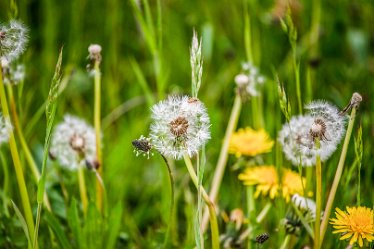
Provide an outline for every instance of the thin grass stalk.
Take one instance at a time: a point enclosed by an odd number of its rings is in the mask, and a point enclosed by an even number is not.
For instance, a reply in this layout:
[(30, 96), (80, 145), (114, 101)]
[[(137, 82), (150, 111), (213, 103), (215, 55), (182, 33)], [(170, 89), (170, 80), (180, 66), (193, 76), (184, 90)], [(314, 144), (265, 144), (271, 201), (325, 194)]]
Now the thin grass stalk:
[(356, 115), (356, 107), (352, 108), (352, 109), (346, 134), (344, 141), (342, 150), (338, 164), (334, 179), (326, 205), (321, 225), (320, 238), (321, 243), (323, 242), (324, 236), (326, 232), (328, 223), (328, 220), (330, 216), (332, 207), (335, 197), (336, 193), (342, 174), (346, 157), (347, 152), (350, 139)]
[[(221, 184), (227, 161), (228, 157), (228, 151), (230, 139), (235, 129), (240, 115), (240, 111), (242, 106), (242, 102), (239, 94), (236, 94), (234, 102), (226, 130), (223, 142), (215, 170), (212, 182), (212, 186), (211, 188), (209, 198), (214, 202), (216, 201)], [(209, 210), (205, 209), (203, 217), (202, 225), (203, 233), (207, 228), (209, 217)]]
[[(94, 83), (95, 87), (94, 98), (94, 122), (96, 141), (96, 149), (97, 157), (96, 159), (99, 166), (98, 173), (102, 179), (103, 171), (102, 153), (101, 148), (101, 77), (100, 64), (100, 60), (95, 60), (94, 69)], [(98, 179), (96, 181), (96, 206), (102, 213), (103, 209), (103, 189)]]
[[(320, 228), (321, 216), (322, 196), (322, 182), (321, 161), (320, 156), (321, 155), (317, 154), (316, 159), (316, 216), (315, 223), (314, 244), (314, 249), (320, 249), (320, 244), (321, 246), (320, 239)], [(320, 147), (320, 142), (318, 138), (315, 140), (317, 151)]]
[[(34, 227), (33, 218), (30, 202), (23, 173), (22, 167), (17, 147), (13, 131), (10, 131), (9, 144), (15, 170), (17, 182), (19, 187), (20, 194), (25, 217), (29, 233), (30, 235), (34, 231)], [(3, 84), (2, 68), (0, 64), (0, 99), (4, 118), (10, 119), (9, 108), (8, 109), (7, 96), (6, 98), (4, 83)], [(32, 238), (30, 238), (31, 242), (32, 244)]]
[(61, 78), (62, 51), (62, 48), (61, 48), (57, 62), (49, 91), (48, 97), (46, 103), (45, 109), (46, 117), (46, 132), (44, 146), (42, 165), (42, 169), (41, 176), (38, 182), (37, 197), (37, 205), (38, 203), (37, 211), (36, 224), (34, 232), (34, 238), (33, 249), (37, 248), (38, 234), (43, 201), (45, 194), (46, 174), (46, 170), (47, 160), (49, 156), (49, 148), (51, 137), (54, 120), (57, 108), (57, 100), (59, 93)]
[(167, 226), (167, 231), (164, 239), (163, 248), (167, 248), (167, 246), (171, 231), (171, 227), (173, 226), (174, 221), (173, 217), (174, 213), (175, 202), (174, 197), (175, 199), (174, 179), (171, 168), (166, 157), (165, 157), (161, 154), (160, 154), (162, 157), (166, 165), (167, 171), (168, 169), (168, 173), (170, 184), (170, 198), (171, 196), (170, 203), (170, 207), (169, 222)]
[(82, 204), (83, 212), (86, 216), (88, 204), (88, 200), (86, 187), (84, 175), (84, 168), (80, 167), (78, 170), (78, 174), (79, 188), (80, 196)]
[[(212, 244), (212, 248), (215, 249), (220, 248), (219, 239), (219, 233), (218, 224), (215, 211), (214, 204), (206, 192), (203, 186), (200, 186), (200, 190), (203, 198), (209, 210), (209, 215), (211, 228)], [(188, 154), (184, 154), (184, 161), (186, 165), (187, 169), (194, 184), (197, 189), (199, 188), (198, 179), (190, 158)]]
[[(38, 168), (33, 157), (29, 148), (25, 140), (23, 132), (19, 122), (18, 114), (17, 113), (16, 106), (14, 98), (13, 90), (11, 85), (7, 85), (7, 90), (9, 98), (10, 109), (12, 116), (13, 124), (20, 142), (20, 143), (25, 155), (25, 157), (35, 178), (35, 181), (37, 184), (40, 178), (40, 173)], [(49, 212), (52, 212), (51, 207), (47, 194), (45, 192), (43, 201), (45, 205)]]
[(287, 234), (286, 237), (285, 237), (283, 242), (280, 248), (280, 249), (284, 249), (288, 248), (288, 245), (291, 239), (292, 234), (291, 236), (291, 234)]

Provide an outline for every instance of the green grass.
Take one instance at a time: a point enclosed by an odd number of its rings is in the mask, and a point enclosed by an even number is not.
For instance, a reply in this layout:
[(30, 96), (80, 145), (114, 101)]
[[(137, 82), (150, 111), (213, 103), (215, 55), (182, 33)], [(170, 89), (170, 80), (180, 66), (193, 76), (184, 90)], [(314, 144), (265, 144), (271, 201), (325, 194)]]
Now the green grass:
[[(237, 127), (263, 126), (274, 140), (278, 131), (286, 120), (279, 105), (275, 73), (279, 76), (291, 105), (291, 114), (296, 115), (299, 110), (294, 64), (300, 63), (300, 94), (302, 105), (313, 99), (325, 99), (343, 109), (354, 92), (362, 93), (363, 100), (358, 111), (341, 180), (333, 207), (356, 206), (358, 189), (361, 205), (373, 208), (374, 169), (371, 161), (374, 149), (373, 119), (374, 39), (374, 3), (368, 0), (350, 1), (321, 1), (320, 35), (317, 48), (309, 44), (309, 36), (312, 26), (313, 1), (302, 1), (302, 8), (292, 16), (297, 31), (296, 52), (296, 63), (293, 58), (293, 51), (288, 37), (277, 20), (272, 19), (273, 1), (227, 1), (142, 1), (139, 13), (134, 1), (108, 0), (65, 0), (17, 0), (18, 18), (29, 27), (29, 45), (21, 60), (26, 65), (26, 77), (23, 85), (13, 87), (20, 122), (25, 138), (40, 172), (42, 168), (46, 125), (44, 109), (60, 48), (64, 47), (62, 55), (62, 75), (68, 84), (58, 99), (54, 122), (59, 123), (66, 112), (79, 116), (94, 125), (94, 83), (86, 71), (88, 46), (94, 42), (103, 46), (101, 68), (101, 111), (103, 139), (103, 179), (106, 191), (106, 208), (102, 216), (95, 206), (95, 173), (85, 172), (89, 203), (86, 217), (82, 212), (77, 175), (61, 169), (55, 162), (48, 161), (46, 171), (46, 189), (52, 208), (52, 213), (42, 208), (38, 240), (39, 248), (158, 248), (162, 246), (169, 221), (170, 189), (168, 172), (161, 157), (156, 155), (150, 159), (135, 156), (131, 142), (142, 134), (146, 136), (149, 131), (151, 105), (169, 94), (191, 94), (191, 71), (189, 57), (192, 36), (194, 28), (203, 39), (203, 76), (199, 97), (207, 107), (211, 121), (211, 139), (206, 146), (203, 185), (209, 191), (235, 95), (234, 76), (240, 72), (242, 63), (250, 56), (267, 80), (255, 102), (243, 103)], [(9, 145), (1, 145), (0, 188), (0, 248), (27, 248), (27, 238), (24, 233), (24, 224), (11, 201), (23, 212)], [(171, 165), (175, 183), (175, 225), (171, 227), (169, 248), (191, 248), (195, 246), (194, 230), (197, 205), (197, 193), (181, 160)], [(229, 155), (219, 195), (218, 207), (228, 213), (235, 208), (247, 209), (246, 188), (236, 179), (239, 172), (232, 167), (238, 159)], [(277, 199), (267, 216), (255, 229), (250, 238), (267, 231), (271, 237), (262, 248), (279, 248), (285, 237), (278, 220), (284, 216), (286, 209)], [(322, 210), (326, 203), (329, 190), (332, 184), (343, 143), (328, 161), (322, 164)], [(37, 185), (16, 134), (17, 143), (34, 218), (37, 211)], [(328, 226), (322, 248), (344, 248), (347, 244), (331, 233), (331, 226)], [(275, 147), (272, 152), (261, 157), (265, 163), (278, 163), (292, 168)], [(0, 23), (6, 23), (15, 13), (9, 1), (0, 1)], [(363, 154), (361, 164), (357, 160), (354, 143), (358, 136), (358, 124), (362, 127)], [(293, 248), (312, 243), (304, 229)], [(245, 37), (247, 32), (245, 20), (247, 8), (251, 27), (251, 41), (249, 46)], [(267, 199), (255, 199), (258, 213), (266, 204)], [(206, 249), (211, 247), (210, 232), (204, 234)], [(221, 234), (225, 232), (225, 225), (219, 215), (218, 220)], [(259, 114), (253, 103), (263, 109)], [(360, 189), (358, 171), (360, 167)]]

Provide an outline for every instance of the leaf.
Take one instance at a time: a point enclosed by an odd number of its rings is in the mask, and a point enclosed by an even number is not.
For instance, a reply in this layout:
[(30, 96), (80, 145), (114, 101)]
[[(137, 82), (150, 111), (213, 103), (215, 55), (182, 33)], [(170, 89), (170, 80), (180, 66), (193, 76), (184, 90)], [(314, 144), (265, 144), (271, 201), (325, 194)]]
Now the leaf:
[(27, 238), (29, 244), (31, 244), (31, 242), (28, 230), (27, 224), (25, 219), (15, 203), (11, 200), (11, 202), (15, 211), (15, 212), (21, 223), (22, 228)]
[(56, 236), (61, 248), (66, 249), (72, 249), (70, 242), (66, 236), (64, 231), (61, 225), (57, 219), (51, 213), (47, 211), (46, 213), (45, 211), (45, 219), (47, 223), (52, 230)]
[(108, 220), (109, 228), (107, 234), (106, 244), (105, 247), (108, 248), (115, 248), (116, 242), (119, 235), (120, 227), (121, 227), (122, 209), (122, 204), (120, 201), (112, 210), (111, 208), (111, 213)]
[(77, 242), (79, 248), (82, 249), (86, 248), (86, 242), (85, 238), (82, 234), (81, 221), (79, 217), (77, 206), (77, 201), (73, 198), (71, 202), (70, 206), (67, 212), (67, 219), (68, 223)]

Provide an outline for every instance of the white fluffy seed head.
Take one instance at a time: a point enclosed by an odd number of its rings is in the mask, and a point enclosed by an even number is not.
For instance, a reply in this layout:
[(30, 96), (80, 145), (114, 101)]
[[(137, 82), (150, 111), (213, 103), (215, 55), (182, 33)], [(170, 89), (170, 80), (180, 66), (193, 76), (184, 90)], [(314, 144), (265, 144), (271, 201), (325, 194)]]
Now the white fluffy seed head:
[(13, 128), (9, 119), (8, 118), (4, 118), (0, 112), (0, 145), (9, 141), (9, 137), (11, 132)]
[(150, 136), (153, 147), (166, 157), (171, 157), (175, 159), (181, 159), (186, 152), (190, 156), (195, 155), (200, 149), (210, 138), (210, 120), (205, 107), (203, 103), (196, 98), (190, 98), (187, 96), (169, 96), (167, 99), (160, 102), (152, 107), (152, 120)]
[(76, 117), (69, 115), (64, 115), (64, 121), (57, 125), (53, 133), (50, 148), (50, 154), (57, 159), (61, 166), (70, 170), (75, 170), (86, 165), (86, 162), (96, 162), (96, 138), (94, 129), (84, 121)]
[(291, 199), (295, 206), (302, 210), (307, 211), (310, 215), (312, 219), (315, 219), (316, 215), (316, 206), (315, 202), (311, 199), (304, 197), (298, 194), (294, 194)]
[(15, 20), (11, 20), (8, 25), (4, 25), (0, 26), (0, 56), (7, 58), (8, 61), (12, 61), (18, 58), (24, 51), (26, 47), (28, 40), (28, 30), (25, 25), (20, 22)]
[(241, 96), (245, 99), (246, 99), (252, 96), (256, 96), (260, 94), (259, 90), (258, 89), (259, 85), (261, 85), (265, 82), (265, 78), (261, 75), (259, 74), (259, 70), (255, 66), (250, 63), (244, 63), (242, 66), (242, 72), (239, 74), (235, 76), (235, 82), (237, 86), (237, 89)]
[(282, 148), (284, 153), (286, 157), (292, 164), (296, 166), (300, 165), (305, 166), (314, 166), (316, 162), (316, 157), (318, 153), (322, 161), (326, 161), (332, 154), (336, 149), (336, 144), (330, 141), (326, 140), (321, 140), (319, 149), (316, 148), (313, 137), (310, 134), (310, 130), (314, 122), (314, 118), (310, 115), (298, 116), (293, 116), (289, 123), (284, 124), (281, 130), (278, 135), (278, 141), (282, 144)]

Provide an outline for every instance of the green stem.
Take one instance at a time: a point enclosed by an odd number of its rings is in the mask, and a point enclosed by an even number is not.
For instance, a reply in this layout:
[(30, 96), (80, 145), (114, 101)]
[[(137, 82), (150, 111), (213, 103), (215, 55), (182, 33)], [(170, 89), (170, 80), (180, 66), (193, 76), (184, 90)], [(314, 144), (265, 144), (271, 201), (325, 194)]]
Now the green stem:
[(259, 223), (265, 218), (270, 209), (272, 205), (271, 202), (268, 202), (262, 210), (258, 215), (256, 219), (256, 222)]
[(171, 193), (170, 192), (171, 198), (170, 203), (170, 207), (169, 222), (167, 226), (167, 231), (164, 240), (163, 248), (167, 248), (167, 244), (169, 239), (171, 228), (173, 225), (173, 218), (175, 202), (174, 199), (175, 192), (174, 187), (174, 179), (171, 168), (166, 158), (162, 155), (161, 155), (166, 165), (168, 172), (169, 179), (170, 183), (170, 187)]
[[(14, 127), (18, 137), (26, 159), (34, 176), (34, 177), (37, 184), (40, 178), (40, 173), (34, 159), (28, 146), (25, 140), (23, 132), (19, 122), (19, 120), (16, 108), (14, 97), (13, 90), (11, 85), (7, 85), (7, 89), (9, 97), (10, 106), (10, 110), (12, 115)], [(51, 208), (49, 200), (46, 192), (45, 191), (43, 201), (45, 205), (49, 212), (51, 212)]]
[(327, 202), (324, 213), (323, 218), (321, 225), (321, 243), (323, 242), (324, 236), (327, 229), (328, 221), (329, 218), (336, 193), (342, 174), (346, 157), (348, 147), (353, 127), (356, 114), (356, 107), (352, 108), (352, 109), (349, 122), (342, 150), (338, 164), (334, 179)]
[[(211, 188), (209, 198), (214, 202), (216, 201), (222, 180), (226, 165), (228, 157), (228, 151), (229, 147), (230, 139), (236, 127), (239, 117), (242, 104), (239, 94), (236, 95), (228, 123), (226, 130), (225, 135), (215, 170), (212, 182), (212, 186)], [(202, 226), (202, 230), (205, 231), (207, 227), (209, 215), (208, 210), (205, 210), (203, 217)]]
[(291, 235), (289, 234), (287, 234), (280, 248), (281, 249), (286, 249), (291, 239)]
[[(316, 216), (315, 223), (314, 244), (314, 249), (320, 249), (320, 224), (321, 220), (322, 192), (322, 178), (320, 154), (317, 154), (316, 161)], [(316, 150), (320, 149), (320, 142), (318, 138), (317, 138), (315, 142), (316, 144)]]
[(79, 189), (80, 193), (81, 200), (82, 202), (83, 212), (85, 215), (87, 211), (88, 201), (87, 192), (86, 187), (84, 175), (84, 168), (80, 167), (78, 170)]
[[(9, 144), (15, 170), (18, 185), (25, 217), (28, 229), (30, 235), (33, 233), (34, 229), (33, 217), (29, 198), (24, 177), (21, 163), (16, 143), (13, 131), (10, 131)], [(2, 108), (4, 118), (10, 120), (9, 110), (3, 82), (2, 68), (0, 64), (0, 100)]]
[[(94, 95), (94, 122), (96, 141), (96, 151), (97, 157), (96, 159), (99, 166), (98, 173), (102, 178), (103, 170), (102, 156), (101, 145), (101, 77), (100, 64), (100, 60), (95, 60), (94, 69), (94, 85), (95, 90)], [(96, 204), (98, 209), (102, 212), (103, 206), (103, 190), (100, 182), (96, 179), (96, 193), (97, 191), (96, 200)]]
[[(215, 249), (220, 248), (219, 239), (219, 232), (217, 219), (216, 217), (214, 205), (210, 198), (203, 187), (204, 186), (200, 186), (200, 190), (203, 198), (209, 210), (209, 215), (211, 228), (212, 244), (212, 248)], [(190, 157), (185, 152), (184, 157), (184, 159), (187, 169), (194, 184), (196, 188), (199, 188), (198, 179), (191, 161)]]

